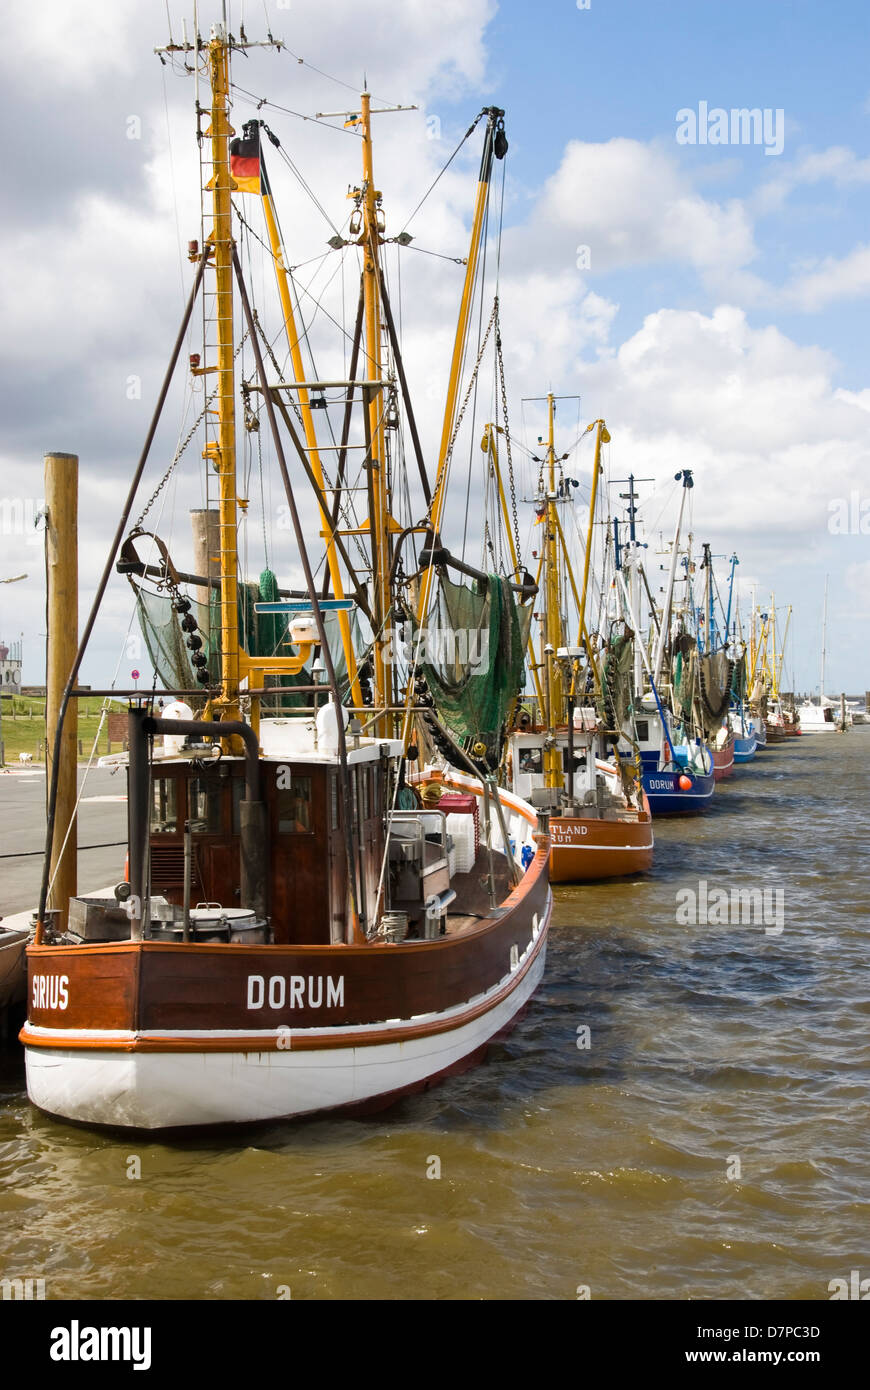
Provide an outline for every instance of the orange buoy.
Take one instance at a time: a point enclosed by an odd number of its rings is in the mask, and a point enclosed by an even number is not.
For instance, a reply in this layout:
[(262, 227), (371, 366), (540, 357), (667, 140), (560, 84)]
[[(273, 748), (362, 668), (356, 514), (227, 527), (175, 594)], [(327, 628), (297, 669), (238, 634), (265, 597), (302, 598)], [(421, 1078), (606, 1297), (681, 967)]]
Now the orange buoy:
[(692, 789), (693, 783), (691, 777), (684, 774), (680, 776), (678, 784), (681, 790), (688, 791)]

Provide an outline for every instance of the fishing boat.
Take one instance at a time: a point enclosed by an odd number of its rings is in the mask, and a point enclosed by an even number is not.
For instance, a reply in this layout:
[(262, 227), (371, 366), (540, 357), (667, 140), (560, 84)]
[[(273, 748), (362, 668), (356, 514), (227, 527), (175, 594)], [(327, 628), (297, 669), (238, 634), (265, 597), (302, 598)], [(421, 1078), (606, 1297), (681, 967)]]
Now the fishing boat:
[[(506, 782), (514, 793), (548, 812), (551, 841), (550, 876), (552, 882), (575, 882), (631, 875), (648, 871), (652, 867), (654, 843), (651, 812), (643, 790), (639, 758), (619, 757), (617, 751), (624, 737), (614, 676), (616, 663), (599, 660), (587, 629), (586, 614), (602, 444), (611, 438), (602, 419), (591, 423), (584, 433), (595, 432), (593, 475), (582, 585), (578, 591), (560, 512), (572, 506), (572, 492), (555, 445), (556, 396), (547, 395), (547, 435), (533, 504), (542, 533), (536, 582), (543, 596), (538, 625), (538, 652), (531, 641), (528, 662), (535, 693), (521, 703), (509, 740), (506, 761)], [(573, 599), (577, 639), (569, 633), (566, 614)]]
[(838, 727), (837, 711), (838, 707), (837, 702), (825, 696), (826, 641), (828, 590), (829, 575), (825, 575), (822, 614), (820, 654), (820, 678), (818, 703), (808, 697), (800, 706), (797, 712), (800, 728), (807, 733), (836, 731)]
[(734, 737), (734, 756), (735, 766), (752, 762), (757, 750), (757, 734), (748, 706), (746, 683), (747, 672), (745, 644), (735, 631), (732, 638), (734, 655), (734, 662), (732, 675), (730, 721)]
[[(643, 785), (653, 816), (700, 813), (710, 805), (716, 784), (714, 761), (700, 716), (700, 680), (697, 668), (696, 642), (685, 629), (685, 621), (674, 602), (676, 578), (681, 553), (680, 540), (687, 498), (694, 485), (692, 470), (685, 469), (675, 476), (681, 484), (680, 505), (670, 556), (668, 580), (660, 617), (650, 601), (650, 639), (644, 644), (640, 616), (640, 594), (642, 574), (642, 550), (635, 537), (634, 480), (630, 480), (629, 544), (620, 574), (620, 594), (634, 634), (634, 707), (636, 737), (643, 768)], [(686, 557), (685, 576), (688, 582), (691, 567)], [(641, 586), (649, 593), (648, 582)]]
[[(429, 486), (382, 269), (386, 216), (373, 172), (372, 107), (368, 91), (345, 117), (362, 145), (362, 177), (353, 188), (349, 229), (333, 249), (360, 257), (362, 287), (346, 377), (322, 379), (305, 367), (300, 344), (306, 340), (260, 144), (259, 118), (233, 139), (231, 55), (259, 46), (217, 24), (208, 38), (167, 44), (160, 55), (210, 86), (210, 129), (202, 133), (206, 218), (201, 241), (190, 244), (194, 281), (160, 398), (65, 692), (54, 749), (113, 565), (132, 583), (156, 678), (151, 693), (129, 691), (128, 752), (112, 759), (128, 776), (128, 875), (113, 890), (52, 904), (44, 875), (35, 943), (28, 948), (28, 1015), (22, 1034), (31, 1102), (53, 1116), (89, 1124), (149, 1131), (277, 1120), (333, 1109), (378, 1107), (473, 1063), (525, 1008), (542, 976), (551, 908), (547, 815), (461, 764), (422, 764), (420, 719), (440, 728), (431, 700), (419, 698), (415, 662), (403, 680), (391, 653), (393, 614), (413, 610), (418, 633), (425, 633), (438, 580), (436, 563), (467, 332), (494, 165), (507, 151), (502, 110), (482, 110), (483, 151), (435, 484)], [(181, 572), (143, 514), (128, 531), (150, 444), (199, 292), (208, 290), (205, 342), (190, 364), (195, 384), (217, 377), (202, 412), (204, 455), (219, 484), (218, 572)], [(303, 589), (282, 590), (269, 567), (257, 584), (239, 578), (241, 421), (248, 442), (267, 436), (286, 502)], [(292, 372), (280, 372), (234, 238), (234, 211), (241, 229), (253, 219), (276, 283)], [(317, 583), (284, 440), (298, 456), (297, 479), (315, 495), (325, 556), (323, 583)], [(425, 502), (410, 499), (402, 517), (403, 459), (393, 435), (400, 397), (415, 445)], [(337, 412), (338, 464), (330, 484), (318, 423)], [(59, 763), (55, 755), (49, 797), (48, 846), (67, 830), (56, 818)], [(238, 386), (234, 365), (243, 338), (251, 374)], [(368, 510), (360, 519), (349, 506), (359, 476)], [(510, 615), (511, 594), (491, 584), (489, 597)], [(353, 403), (362, 404), (361, 444), (350, 434)], [(365, 547), (365, 562), (352, 563), (348, 540)], [(423, 540), (429, 561), (407, 554)], [(351, 450), (365, 461), (350, 477)]]

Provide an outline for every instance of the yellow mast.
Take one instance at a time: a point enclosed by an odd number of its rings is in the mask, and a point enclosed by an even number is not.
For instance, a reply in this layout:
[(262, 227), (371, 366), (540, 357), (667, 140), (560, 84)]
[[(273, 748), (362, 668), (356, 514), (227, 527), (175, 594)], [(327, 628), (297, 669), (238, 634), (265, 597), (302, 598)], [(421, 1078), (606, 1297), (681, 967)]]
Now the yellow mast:
[[(293, 371), (297, 382), (305, 382), (305, 373), (287, 272), (284, 260), (272, 193), (261, 161), (261, 191), (263, 208), (271, 247)], [(319, 489), (321, 499), (325, 494), (325, 483), (308, 388), (300, 387), (296, 393), (302, 418), (309, 463)], [(359, 706), (362, 700), (348, 614), (340, 609), (338, 619), (345, 660), (350, 679), (352, 704)], [(338, 599), (344, 598), (343, 582), (330, 519), (320, 505), (321, 532), (326, 542), (326, 554), (333, 594)]]
[[(368, 392), (370, 493), (373, 514), (369, 517), (372, 551), (375, 686), (378, 700), (387, 709), (392, 703), (392, 669), (385, 664), (386, 627), (391, 607), (389, 581), (390, 559), (389, 538), (390, 500), (387, 481), (385, 402), (383, 389)], [(362, 228), (359, 243), (363, 250), (364, 322), (366, 343), (367, 379), (374, 381), (383, 381), (379, 253), (383, 227), (379, 223), (379, 205), (381, 196), (374, 185), (371, 121), (370, 94), (365, 90), (361, 95), (361, 126), (363, 153)], [(388, 731), (388, 721), (378, 720), (374, 734), (384, 736)]]
[(545, 554), (545, 622), (542, 629), (542, 660), (545, 676), (547, 738), (545, 742), (544, 761), (546, 787), (562, 787), (563, 779), (561, 752), (555, 741), (555, 733), (564, 716), (564, 684), (557, 652), (564, 644), (558, 548), (559, 525), (556, 504), (554, 429), (555, 405), (553, 393), (547, 395), (548, 406), (547, 481), (544, 548)]
[[(511, 528), (507, 505), (507, 501), (502, 478), (495, 435), (504, 432), (501, 426), (486, 423), (481, 444), (482, 451), (491, 458), (497, 484), (500, 506), (513, 567), (514, 576), (518, 584), (522, 579), (519, 560)], [(540, 681), (531, 634), (528, 640), (529, 665), (537, 696), (539, 710), (544, 708), (544, 696)]]
[(210, 127), (205, 135), (211, 139), (212, 177), (207, 187), (212, 193), (212, 229), (208, 239), (216, 278), (216, 306), (219, 438), (207, 444), (203, 455), (211, 461), (219, 479), (222, 687), (217, 703), (221, 718), (239, 719), (239, 642), (238, 635), (236, 466), (231, 195), (232, 183), (229, 164), (229, 137), (233, 134), (228, 115), (228, 45), (224, 29), (218, 25), (208, 46), (212, 98)]
[(773, 653), (773, 657), (772, 664), (769, 669), (768, 673), (771, 684), (771, 694), (773, 699), (778, 699), (777, 659), (776, 642), (776, 630), (775, 599), (774, 595), (771, 595), (771, 641)]
[(782, 677), (782, 673), (784, 662), (784, 658), (788, 634), (792, 612), (792, 608), (790, 605), (787, 610), (785, 629), (783, 636), (777, 664), (776, 677), (778, 690)]
[(601, 471), (601, 445), (610, 441), (610, 435), (602, 418), (588, 425), (586, 433), (597, 425), (597, 432), (593, 466), (593, 475), (590, 499), (589, 519), (586, 549), (584, 560), (583, 586), (579, 607), (579, 641), (586, 643), (587, 653), (592, 657), (585, 620), (588, 586), (593, 540), (593, 530), (598, 488), (598, 482)]
[[(437, 479), (429, 513), (433, 532), (437, 537), (440, 530), (446, 493), (447, 473), (446, 464), (454, 427), (461, 371), (471, 310), (484, 221), (489, 191), (492, 162), (497, 135), (504, 139), (502, 129), (504, 112), (497, 107), (488, 108), (488, 121), (477, 189), (470, 244), (450, 371), (440, 446)], [(423, 622), (427, 613), (432, 581), (432, 568), (428, 567), (422, 577), (417, 614), (418, 622)], [(502, 157), (504, 148), (498, 156)]]
[[(312, 654), (314, 643), (302, 643), (294, 656), (251, 658), (240, 646), (238, 630), (238, 500), (236, 488), (236, 431), (235, 427), (234, 332), (231, 195), (237, 186), (232, 178), (230, 164), (230, 138), (234, 133), (229, 118), (229, 42), (224, 25), (216, 25), (207, 50), (212, 99), (210, 128), (205, 135), (211, 140), (212, 176), (205, 188), (212, 193), (212, 227), (202, 254), (210, 258), (215, 270), (215, 319), (217, 338), (217, 366), (193, 367), (197, 376), (216, 369), (218, 376), (218, 436), (204, 448), (204, 457), (212, 462), (219, 482), (221, 677), (221, 695), (205, 711), (227, 721), (240, 719), (239, 697), (242, 678), (258, 690), (266, 673), (298, 674)], [(259, 702), (255, 698), (251, 710), (252, 727), (259, 727)], [(234, 735), (227, 745), (239, 747), (241, 741)]]

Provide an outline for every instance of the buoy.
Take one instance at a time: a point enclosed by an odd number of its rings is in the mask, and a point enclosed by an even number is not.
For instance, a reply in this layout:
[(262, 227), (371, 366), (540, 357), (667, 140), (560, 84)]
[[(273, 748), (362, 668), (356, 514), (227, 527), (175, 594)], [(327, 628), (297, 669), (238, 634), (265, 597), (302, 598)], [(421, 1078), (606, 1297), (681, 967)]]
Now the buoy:
[(693, 785), (692, 779), (684, 774), (680, 776), (678, 784), (680, 789), (684, 791), (688, 791), (692, 789)]

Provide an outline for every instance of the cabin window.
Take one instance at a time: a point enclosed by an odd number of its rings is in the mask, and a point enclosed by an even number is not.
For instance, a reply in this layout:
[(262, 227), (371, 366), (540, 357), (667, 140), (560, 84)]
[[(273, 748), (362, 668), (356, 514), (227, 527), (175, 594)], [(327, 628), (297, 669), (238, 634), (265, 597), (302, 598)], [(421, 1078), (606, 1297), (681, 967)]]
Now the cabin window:
[(542, 773), (542, 746), (534, 746), (532, 747), (524, 747), (519, 750), (519, 772), (524, 773)]
[(175, 834), (178, 828), (178, 784), (176, 778), (155, 777), (153, 785), (152, 832), (156, 834)]
[(573, 770), (575, 772), (582, 766), (584, 759), (575, 752), (573, 758), (569, 749), (565, 748), (562, 751), (562, 763), (564, 772), (569, 773)]
[(299, 777), (293, 776), (290, 787), (277, 788), (277, 814), (279, 834), (311, 832), (312, 826), (311, 789), (312, 785), (311, 778), (306, 776)]
[(330, 784), (330, 800), (331, 830), (338, 830), (339, 822), (338, 778), (334, 775), (331, 775), (329, 780)]
[(358, 771), (360, 788), (360, 798), (362, 821), (368, 820), (370, 814), (369, 803), (369, 780), (368, 769), (365, 767), (360, 767)]
[(647, 720), (637, 720), (636, 723), (637, 739), (640, 741), (647, 741), (649, 738), (649, 724)]
[(222, 798), (223, 784), (216, 779), (194, 778), (189, 782), (189, 818), (191, 822), (191, 829), (196, 833), (219, 833), (222, 828)]

